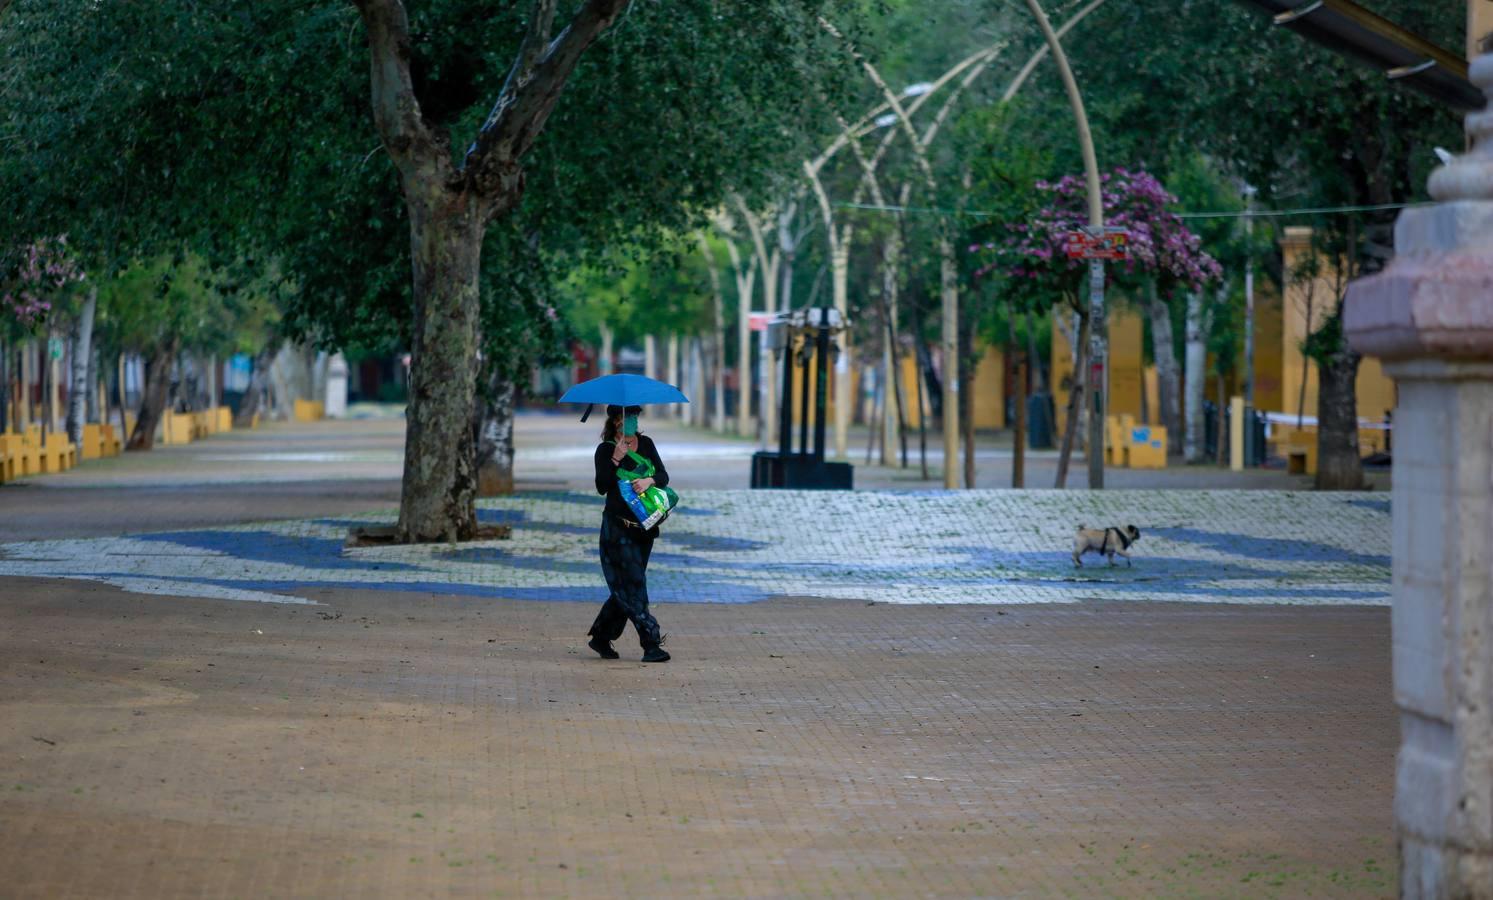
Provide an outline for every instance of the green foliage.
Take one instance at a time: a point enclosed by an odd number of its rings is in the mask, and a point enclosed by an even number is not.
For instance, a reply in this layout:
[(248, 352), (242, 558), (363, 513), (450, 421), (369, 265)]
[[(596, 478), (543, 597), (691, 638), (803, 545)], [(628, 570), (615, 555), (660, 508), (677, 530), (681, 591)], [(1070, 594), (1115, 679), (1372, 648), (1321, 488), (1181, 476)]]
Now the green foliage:
[(198, 256), (188, 256), (178, 259), (170, 255), (162, 255), (146, 260), (133, 260), (112, 277), (99, 283), (100, 314), (96, 324), (101, 348), (150, 355), (173, 341), (219, 330), (223, 327), (215, 280), (204, 259)]
[(646, 253), (612, 257), (573, 271), (564, 288), (572, 303), (572, 317), (579, 335), (595, 343), (603, 323), (612, 328), (619, 345), (635, 342), (646, 334), (697, 333), (713, 326), (712, 298), (704, 262), (694, 241), (671, 240)]
[(1302, 348), (1304, 354), (1319, 366), (1326, 367), (1347, 347), (1343, 330), (1342, 311), (1340, 307), (1325, 319), (1320, 327), (1303, 341)]
[(113, 275), (99, 281), (95, 340), (106, 357), (126, 351), (148, 356), (174, 343), (181, 350), (220, 355), (255, 352), (267, 345), (277, 333), (281, 295), (293, 288), (284, 282), (274, 264), (257, 271), (247, 260), (223, 269), (213, 269), (205, 257), (191, 253), (178, 255), (164, 254), (148, 259), (131, 261)]
[[(379, 144), (369, 114), (368, 54), (357, 12), (344, 2), (289, 0), (96, 4), (81, 9), (55, 0), (18, 0), (0, 37), (0, 79), (7, 153), (0, 161), (0, 215), (32, 234), (65, 222), (104, 271), (186, 246), (219, 267), (246, 253), (277, 256), (300, 289), (286, 298), (285, 330), (356, 351), (400, 345), (409, 329), (409, 232), (396, 174)], [(843, 94), (844, 49), (815, 24), (821, 11), (854, 20), (853, 5), (835, 0), (686, 0), (667, 4), (640, 2), (587, 51), (525, 166), (527, 189), (521, 206), (486, 243), (484, 322), (499, 326), (500, 344), (516, 356), (553, 350), (551, 337), (515, 347), (501, 325), (549, 315), (542, 297), (569, 269), (628, 241), (650, 246), (691, 227), (729, 188), (753, 195), (805, 149), (806, 123), (830, 121), (822, 104)], [(522, 34), (527, 5), (440, 0), (411, 4), (412, 66), (423, 113), (463, 148), (497, 94)]]

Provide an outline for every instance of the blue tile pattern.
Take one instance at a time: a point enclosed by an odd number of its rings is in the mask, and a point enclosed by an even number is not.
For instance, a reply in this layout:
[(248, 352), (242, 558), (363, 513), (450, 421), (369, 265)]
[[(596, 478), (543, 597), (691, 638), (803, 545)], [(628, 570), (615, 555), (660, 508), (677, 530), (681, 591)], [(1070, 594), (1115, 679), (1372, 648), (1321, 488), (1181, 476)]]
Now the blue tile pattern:
[[(1089, 599), (1256, 603), (1386, 604), (1390, 595), (1389, 509), (1381, 496), (1277, 492), (1165, 491), (791, 492), (703, 491), (690, 494), (694, 512), (665, 522), (650, 565), (649, 590), (654, 602), (740, 603), (787, 595), (907, 603), (1000, 603), (1071, 602)], [(38, 541), (0, 546), (0, 575), (87, 578), (142, 593), (270, 602), (312, 602), (305, 594), (317, 588), (458, 595), (493, 599), (599, 602), (605, 597), (596, 548), (602, 498), (580, 493), (532, 493), (481, 501), (480, 520), (514, 527), (511, 540), (436, 545), (345, 548), (349, 528), (392, 520), (393, 516), (342, 517), (87, 540)], [(1143, 531), (1131, 567), (1110, 567), (1091, 554), (1079, 570), (1070, 561), (1073, 527), (1135, 522)]]

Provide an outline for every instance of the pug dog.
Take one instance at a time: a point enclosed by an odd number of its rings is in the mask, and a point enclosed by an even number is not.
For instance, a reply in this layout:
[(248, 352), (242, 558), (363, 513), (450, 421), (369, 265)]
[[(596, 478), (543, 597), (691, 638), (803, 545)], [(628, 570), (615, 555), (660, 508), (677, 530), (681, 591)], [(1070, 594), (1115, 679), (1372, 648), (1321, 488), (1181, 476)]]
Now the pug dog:
[(1091, 551), (1107, 557), (1110, 567), (1114, 565), (1114, 558), (1117, 553), (1126, 559), (1127, 567), (1131, 565), (1129, 549), (1141, 537), (1139, 529), (1132, 525), (1128, 525), (1124, 528), (1110, 527), (1100, 530), (1087, 528), (1081, 524), (1076, 529), (1072, 558), (1075, 567), (1082, 568), (1081, 555)]

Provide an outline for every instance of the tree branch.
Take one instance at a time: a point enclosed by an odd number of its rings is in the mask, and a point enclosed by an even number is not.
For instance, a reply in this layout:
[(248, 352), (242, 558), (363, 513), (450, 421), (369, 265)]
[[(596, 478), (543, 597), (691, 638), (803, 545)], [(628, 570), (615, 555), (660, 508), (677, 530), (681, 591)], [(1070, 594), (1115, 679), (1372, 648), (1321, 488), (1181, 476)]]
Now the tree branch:
[(535, 0), (535, 8), (523, 46), (492, 111), (466, 156), (464, 168), (470, 179), (482, 180), (488, 166), (494, 163), (514, 164), (528, 151), (543, 128), (569, 77), (585, 50), (628, 6), (631, 0), (587, 0), (566, 28), (536, 57), (538, 41), (548, 36), (554, 15), (554, 0)]
[(493, 108), (480, 130), (485, 131), (497, 123), (503, 112), (512, 102), (517, 91), (529, 82), (542, 53), (548, 49), (550, 43), (554, 16), (556, 11), (556, 0), (535, 0), (525, 35)]
[(416, 160), (444, 159), (444, 154), (433, 153), (437, 146), (436, 140), (425, 124), (414, 92), (410, 70), (411, 45), (407, 13), (401, 0), (354, 0), (366, 26), (370, 55), (370, 74), (374, 120), (384, 146), (405, 176), (414, 174)]

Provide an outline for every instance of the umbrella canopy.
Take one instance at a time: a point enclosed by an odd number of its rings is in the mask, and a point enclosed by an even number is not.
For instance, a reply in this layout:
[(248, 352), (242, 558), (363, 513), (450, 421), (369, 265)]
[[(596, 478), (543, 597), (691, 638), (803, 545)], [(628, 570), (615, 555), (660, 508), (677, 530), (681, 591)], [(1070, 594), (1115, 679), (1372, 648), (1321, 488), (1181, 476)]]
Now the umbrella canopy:
[(589, 405), (604, 404), (623, 406), (639, 406), (653, 404), (688, 403), (688, 398), (674, 386), (644, 376), (629, 374), (612, 374), (587, 381), (573, 386), (560, 398), (560, 402), (588, 404), (588, 408), (582, 418), (583, 422), (590, 413)]

